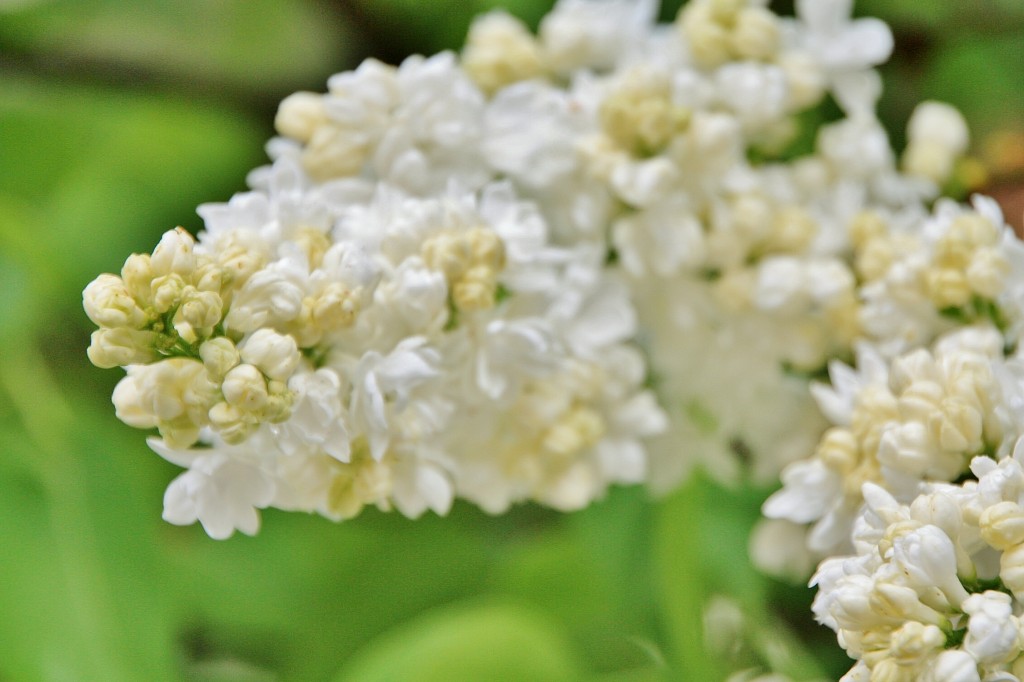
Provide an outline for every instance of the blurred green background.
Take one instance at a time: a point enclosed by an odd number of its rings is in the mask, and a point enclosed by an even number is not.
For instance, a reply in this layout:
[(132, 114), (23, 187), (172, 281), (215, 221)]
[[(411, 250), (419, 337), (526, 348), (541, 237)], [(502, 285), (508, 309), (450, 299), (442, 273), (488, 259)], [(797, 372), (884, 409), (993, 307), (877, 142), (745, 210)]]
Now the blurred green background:
[[(409, 520), (372, 511), (340, 526), (318, 517), (267, 511), (259, 537), (212, 541), (198, 527), (173, 527), (160, 520), (163, 489), (178, 471), (146, 448), (144, 437), (116, 421), (109, 396), (121, 373), (93, 368), (84, 357), (91, 325), (81, 310), (81, 290), (98, 272), (117, 272), (128, 253), (151, 250), (162, 232), (178, 224), (197, 232), (196, 204), (229, 199), (263, 157), (277, 102), (295, 89), (322, 90), (327, 76), (372, 55), (390, 62), (459, 45), (472, 15), (500, 4), (534, 25), (551, 4), (543, 0), (348, 0), (49, 0), (0, 0), (0, 681), (279, 680), (350, 682), (473, 680), (720, 680), (733, 668), (776, 669), (798, 679), (836, 679), (849, 665), (830, 632), (813, 625), (808, 610), (811, 591), (758, 577), (746, 559), (746, 536), (767, 490), (725, 489), (698, 478), (671, 498), (655, 502), (638, 489), (620, 489), (586, 512), (565, 516), (527, 505), (497, 519), (459, 503), (448, 518)], [(1024, 2), (1013, 0), (887, 2), (863, 0), (857, 11), (890, 20), (898, 39), (881, 110), (897, 144), (914, 102), (933, 97), (959, 105), (976, 132), (971, 161), (961, 169), (960, 186), (994, 192), (1017, 223), (1024, 211)], [(703, 608), (714, 594), (728, 595), (746, 616), (713, 654), (702, 646)]]

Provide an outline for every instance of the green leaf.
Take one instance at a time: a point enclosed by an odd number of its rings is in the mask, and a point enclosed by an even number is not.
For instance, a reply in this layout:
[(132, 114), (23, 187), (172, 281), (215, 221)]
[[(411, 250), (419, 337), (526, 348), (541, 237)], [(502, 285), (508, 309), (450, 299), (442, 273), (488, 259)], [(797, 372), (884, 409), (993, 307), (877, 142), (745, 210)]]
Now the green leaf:
[(68, 305), (78, 308), (81, 288), (102, 271), (118, 271), (126, 256), (133, 251), (151, 250), (162, 232), (182, 223), (196, 230), (195, 204), (220, 197), (244, 186), (244, 172), (261, 157), (259, 132), (230, 114), (189, 102), (82, 88), (53, 88), (29, 81), (0, 78), (0, 165), (0, 242), (23, 267), (28, 267), (46, 307)]
[(913, 3), (895, 3), (888, 0), (860, 0), (856, 5), (856, 15), (862, 16), (876, 17), (895, 24), (907, 24), (932, 27), (940, 27), (946, 23), (962, 9), (956, 5), (945, 0), (917, 0)]
[(705, 511), (712, 498), (706, 494), (706, 481), (700, 475), (693, 475), (688, 483), (661, 504), (655, 531), (655, 554), (656, 580), (672, 658), (678, 673), (685, 679), (706, 680), (718, 680), (726, 677), (720, 663), (705, 650), (703, 628), (703, 612), (710, 585), (704, 570), (704, 555), (709, 549), (701, 524), (710, 515)]
[(124, 464), (134, 449), (99, 420), (84, 402), (71, 409), (30, 346), (8, 346), (0, 370), (0, 402), (9, 401), (12, 408), (5, 414), (1, 434), (7, 459), (0, 471), (0, 515), (5, 519), (0, 567), (4, 580), (0, 595), (0, 679), (65, 680), (173, 680), (178, 676), (173, 654), (173, 630), (166, 599), (158, 588), (159, 570), (153, 550), (154, 516), (144, 514), (138, 503), (146, 478)]
[(651, 590), (650, 539), (652, 508), (646, 492), (641, 487), (612, 489), (607, 498), (571, 515), (563, 515), (548, 511), (538, 518), (545, 523), (529, 534), (505, 545), (495, 563), (488, 586), (490, 590), (542, 608), (562, 625), (593, 670), (612, 671), (663, 663), (664, 656), (657, 638), (655, 597)]
[(530, 682), (570, 682), (581, 678), (581, 674), (563, 634), (544, 615), (514, 604), (493, 603), (489, 604), (460, 604), (433, 611), (388, 633), (359, 653), (336, 678), (334, 682), (449, 682), (453, 680), (474, 680)]
[(398, 34), (403, 42), (393, 45), (393, 52), (402, 54), (417, 53), (431, 54), (444, 50), (459, 50), (464, 43), (472, 19), (477, 15), (499, 8), (521, 19), (535, 28), (543, 14), (551, 10), (552, 3), (548, 0), (457, 0), (437, 0), (427, 3), (417, 0), (356, 0), (361, 7), (360, 14), (366, 18), (372, 27), (403, 27)]
[(191, 80), (230, 84), (264, 93), (303, 79), (320, 78), (354, 42), (342, 23), (314, 2), (269, 0), (157, 0), (136, 4), (115, 0), (54, 0), (7, 13), (0, 25), (0, 38), (22, 51), (46, 55), (71, 64), (115, 64)]
[(726, 489), (697, 473), (683, 488), (664, 501), (658, 519), (655, 553), (662, 608), (676, 660), (688, 679), (725, 679), (726, 672), (704, 647), (703, 615), (709, 595), (722, 594), (736, 602), (744, 616), (744, 639), (756, 661), (766, 668), (797, 680), (816, 679), (825, 676), (815, 657), (769, 607), (772, 582), (755, 569), (748, 558), (747, 547), (750, 530), (757, 519), (764, 492), (753, 488)]
[(1003, 126), (1024, 123), (1019, 107), (1007, 106), (1013, 102), (1018, 102), (1024, 89), (1024, 62), (1021, 58), (1021, 39), (1019, 34), (1010, 33), (1006, 35), (969, 35), (951, 42), (935, 55), (934, 62), (928, 70), (922, 84), (923, 97), (950, 103), (960, 109), (975, 130), (991, 130)]

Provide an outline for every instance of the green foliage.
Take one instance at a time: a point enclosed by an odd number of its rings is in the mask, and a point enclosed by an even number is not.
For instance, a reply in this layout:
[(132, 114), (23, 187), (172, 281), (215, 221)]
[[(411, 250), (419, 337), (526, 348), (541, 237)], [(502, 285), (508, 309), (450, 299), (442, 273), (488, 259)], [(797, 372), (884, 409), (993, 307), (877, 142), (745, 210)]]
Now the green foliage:
[(209, 82), (250, 89), (278, 88), (315, 74), (352, 40), (345, 40), (344, 26), (312, 2), (279, 2), (275, 0), (154, 0), (133, 4), (123, 0), (50, 0), (11, 11), (0, 24), (0, 38), (18, 51), (43, 53), (92, 65), (117, 64), (179, 78), (199, 78)]
[(481, 680), (535, 682), (571, 682), (582, 677), (564, 635), (543, 617), (521, 606), (497, 603), (493, 604), (460, 604), (429, 612), (372, 643), (346, 666), (334, 682), (387, 682), (393, 680), (412, 682), (447, 682), (451, 680)]

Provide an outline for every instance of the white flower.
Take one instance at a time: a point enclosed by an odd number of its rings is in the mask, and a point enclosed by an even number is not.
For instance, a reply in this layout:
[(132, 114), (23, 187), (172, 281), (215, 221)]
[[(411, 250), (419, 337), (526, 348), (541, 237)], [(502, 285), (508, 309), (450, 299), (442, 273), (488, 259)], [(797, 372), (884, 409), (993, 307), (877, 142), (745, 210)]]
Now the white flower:
[(224, 539), (231, 536), (236, 529), (248, 535), (257, 534), (260, 521), (257, 510), (270, 505), (274, 495), (274, 483), (259, 468), (221, 454), (198, 457), (192, 461), (188, 471), (177, 477), (165, 493), (163, 518), (170, 523), (185, 525), (200, 521), (209, 536), (215, 539)]
[(296, 373), (289, 382), (289, 387), (296, 395), (294, 407), (290, 418), (282, 424), (272, 425), (269, 429), (277, 434), (281, 449), (287, 454), (296, 454), (311, 446), (322, 450), (339, 461), (345, 462), (349, 461), (350, 439), (347, 424), (348, 417), (342, 402), (344, 395), (342, 381), (336, 371), (328, 368), (321, 368), (311, 373)]
[(943, 531), (935, 526), (926, 525), (916, 530), (909, 532), (895, 539), (893, 543), (894, 554), (892, 560), (896, 566), (909, 578), (923, 586), (933, 586), (942, 591), (949, 603), (955, 607), (959, 606), (969, 597), (957, 577), (957, 565), (953, 543)]
[(850, 20), (854, 0), (798, 0), (796, 5), (797, 15), (806, 28), (797, 39), (798, 48), (808, 51), (830, 76), (831, 87), (848, 114), (860, 109), (866, 104), (872, 108), (874, 104), (874, 97), (866, 102), (860, 91), (859, 79), (864, 77), (868, 68), (885, 62), (893, 50), (893, 38), (888, 26), (879, 20), (871, 18)]
[(1005, 663), (1019, 653), (1022, 648), (1019, 619), (1013, 615), (1012, 597), (1004, 593), (993, 591), (972, 595), (962, 603), (962, 609), (969, 617), (967, 634), (964, 641), (964, 650), (968, 653), (982, 666)]
[(657, 3), (652, 0), (559, 0), (554, 10), (542, 20), (539, 34), (548, 64), (556, 71), (569, 72), (587, 68), (608, 68), (621, 58), (644, 36), (657, 11)]
[(379, 461), (383, 456), (391, 437), (389, 427), (397, 412), (401, 412), (407, 405), (413, 389), (425, 381), (437, 375), (436, 364), (436, 352), (425, 346), (425, 339), (413, 337), (402, 342), (387, 356), (373, 350), (364, 354), (353, 369), (350, 379), (353, 387), (350, 410), (357, 433), (363, 434), (369, 439), (371, 456)]
[(947, 650), (938, 655), (933, 663), (926, 678), (927, 682), (981, 682), (981, 678), (978, 672), (978, 662), (968, 653), (961, 650)]

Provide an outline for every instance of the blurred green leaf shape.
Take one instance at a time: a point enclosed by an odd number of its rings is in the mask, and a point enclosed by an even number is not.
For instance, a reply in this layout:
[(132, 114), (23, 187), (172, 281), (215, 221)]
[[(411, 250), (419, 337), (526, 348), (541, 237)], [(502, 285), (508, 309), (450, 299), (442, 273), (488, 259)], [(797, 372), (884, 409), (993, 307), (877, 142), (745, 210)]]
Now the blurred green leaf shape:
[(122, 0), (55, 0), (10, 11), (0, 23), (0, 38), (20, 51), (49, 54), (82, 62), (126, 66), (158, 74), (171, 75), (264, 92), (323, 72), (352, 41), (345, 38), (343, 25), (328, 13), (320, 3), (272, 0), (157, 0), (141, 3), (127, 3)]
[(162, 231), (193, 221), (196, 202), (213, 199), (227, 187), (243, 188), (245, 167), (260, 156), (259, 133), (231, 113), (192, 102), (81, 87), (58, 88), (27, 80), (0, 78), (0, 163), (0, 246), (33, 275), (33, 285), (41, 296), (67, 300), (101, 271), (117, 271), (128, 252), (152, 249)]
[(512, 603), (476, 603), (453, 605), (434, 610), (383, 635), (358, 653), (333, 682), (450, 682), (454, 680), (486, 680), (490, 682), (570, 682), (581, 679), (582, 675), (564, 635), (544, 616), (534, 611)]
[(1023, 114), (1019, 105), (1024, 83), (1024, 47), (1020, 36), (1016, 34), (1002, 35), (969, 35), (952, 42), (935, 56), (935, 61), (927, 71), (922, 87), (925, 96), (950, 103), (959, 108), (974, 129), (996, 128), (1002, 125), (1021, 123)]
[(415, 41), (414, 45), (406, 46), (405, 51), (411, 48), (430, 54), (445, 49), (461, 49), (472, 20), (477, 15), (500, 8), (531, 25), (536, 25), (544, 13), (550, 11), (553, 3), (549, 0), (434, 0), (430, 3), (419, 0), (355, 0), (354, 4), (360, 6), (359, 14), (364, 16), (368, 21), (394, 31), (401, 31), (403, 38)]

